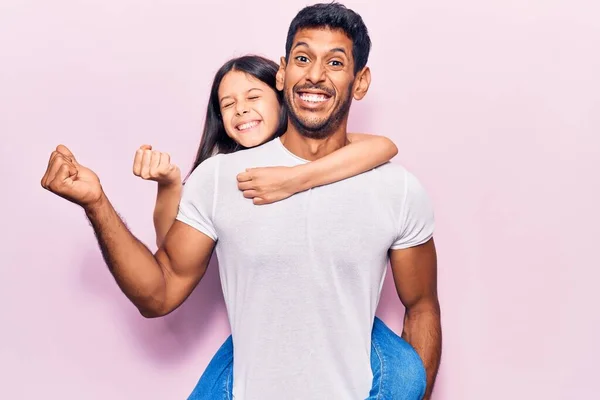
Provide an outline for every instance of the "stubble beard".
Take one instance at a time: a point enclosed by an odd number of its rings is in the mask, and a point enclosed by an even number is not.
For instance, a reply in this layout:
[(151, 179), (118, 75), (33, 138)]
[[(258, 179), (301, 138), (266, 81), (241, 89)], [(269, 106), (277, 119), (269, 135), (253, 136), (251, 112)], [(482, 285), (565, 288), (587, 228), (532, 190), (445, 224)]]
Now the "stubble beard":
[(332, 135), (338, 129), (340, 125), (346, 118), (350, 109), (352, 98), (352, 93), (351, 89), (353, 85), (352, 82), (348, 89), (348, 94), (344, 101), (335, 108), (330, 116), (320, 121), (316, 121), (313, 123), (303, 120), (295, 113), (293, 106), (293, 98), (295, 91), (285, 90), (284, 100), (284, 104), (287, 109), (289, 121), (299, 133), (305, 137), (312, 139), (324, 139)]

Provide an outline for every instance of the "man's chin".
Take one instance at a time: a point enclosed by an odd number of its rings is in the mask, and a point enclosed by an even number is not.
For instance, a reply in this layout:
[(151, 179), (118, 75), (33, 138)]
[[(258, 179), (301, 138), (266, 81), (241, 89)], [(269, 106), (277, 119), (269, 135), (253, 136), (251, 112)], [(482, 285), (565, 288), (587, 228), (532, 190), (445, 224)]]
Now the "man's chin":
[(315, 121), (302, 121), (301, 119), (297, 119), (291, 121), (299, 133), (303, 136), (307, 138), (314, 139), (323, 139), (328, 137), (331, 133), (331, 129), (328, 129), (328, 120), (323, 121), (318, 123)]
[(299, 128), (303, 131), (311, 132), (315, 134), (317, 134), (321, 131), (326, 127), (328, 122), (327, 120), (321, 121), (308, 121), (300, 119), (298, 121), (298, 128)]
[(296, 120), (302, 129), (312, 131), (317, 131), (321, 130), (326, 127), (331, 117), (329, 114), (320, 116), (316, 118), (315, 113), (308, 112), (304, 112), (300, 113), (296, 113)]
[(307, 110), (300, 107), (296, 104), (290, 101), (290, 99), (286, 97), (289, 120), (294, 127), (305, 137), (315, 139), (322, 139), (326, 138), (332, 134), (338, 124), (335, 117), (335, 108), (324, 110)]

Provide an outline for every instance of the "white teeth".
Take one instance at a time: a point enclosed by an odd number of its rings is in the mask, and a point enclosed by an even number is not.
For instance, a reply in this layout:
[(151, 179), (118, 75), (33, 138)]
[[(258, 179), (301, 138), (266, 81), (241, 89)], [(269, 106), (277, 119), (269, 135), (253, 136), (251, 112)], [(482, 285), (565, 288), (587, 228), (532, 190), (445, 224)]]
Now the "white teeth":
[(325, 95), (315, 94), (306, 93), (302, 93), (301, 95), (300, 93), (300, 98), (304, 101), (317, 103), (326, 101), (328, 99)]
[(252, 122), (245, 123), (237, 126), (237, 129), (240, 130), (246, 130), (255, 127), (257, 124), (258, 126), (259, 121), (250, 121)]

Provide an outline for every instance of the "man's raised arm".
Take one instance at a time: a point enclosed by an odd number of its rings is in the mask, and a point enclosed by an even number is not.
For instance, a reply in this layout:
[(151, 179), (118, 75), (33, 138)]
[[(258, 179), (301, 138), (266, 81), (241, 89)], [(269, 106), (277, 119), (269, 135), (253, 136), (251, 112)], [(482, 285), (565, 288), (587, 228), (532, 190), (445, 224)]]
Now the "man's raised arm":
[(83, 207), (93, 227), (105, 260), (120, 288), (139, 310), (141, 314), (147, 317), (155, 317), (167, 314), (175, 309), (187, 298), (204, 274), (214, 248), (215, 240), (186, 224), (177, 221), (168, 233), (162, 246), (155, 255), (129, 231), (103, 192), (99, 179), (94, 172), (78, 163), (73, 155), (65, 146), (59, 145), (52, 155), (41, 183), (44, 188), (70, 201)]

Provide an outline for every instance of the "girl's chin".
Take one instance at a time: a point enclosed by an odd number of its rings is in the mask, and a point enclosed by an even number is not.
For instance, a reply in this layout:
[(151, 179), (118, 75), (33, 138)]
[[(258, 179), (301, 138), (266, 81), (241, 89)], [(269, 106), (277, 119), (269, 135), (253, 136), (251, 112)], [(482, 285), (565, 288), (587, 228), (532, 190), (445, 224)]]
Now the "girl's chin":
[(272, 137), (268, 136), (270, 137), (262, 138), (254, 138), (256, 139), (245, 138), (245, 140), (241, 140), (238, 142), (242, 147), (247, 148), (255, 147), (265, 143), (266, 142)]

